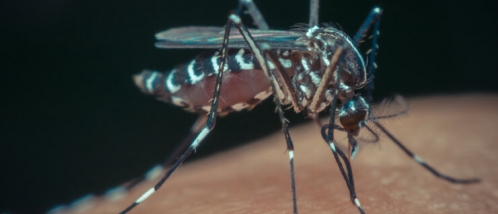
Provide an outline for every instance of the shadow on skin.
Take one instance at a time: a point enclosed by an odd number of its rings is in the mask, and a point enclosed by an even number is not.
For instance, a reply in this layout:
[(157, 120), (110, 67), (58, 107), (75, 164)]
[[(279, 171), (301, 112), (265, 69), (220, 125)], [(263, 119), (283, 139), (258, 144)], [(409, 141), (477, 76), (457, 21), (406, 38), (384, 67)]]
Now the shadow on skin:
[[(379, 144), (363, 146), (353, 163), (356, 191), (366, 213), (498, 213), (498, 168), (496, 167), (498, 147), (498, 95), (469, 95), (437, 96), (409, 99), (410, 109), (408, 115), (382, 123), (410, 149), (442, 173), (458, 178), (482, 178), (482, 183), (467, 185), (456, 185), (435, 177), (416, 163), (385, 137), (381, 138)], [(292, 205), (288, 159), (283, 133), (276, 133), (254, 143), (198, 161), (183, 165), (175, 172), (162, 188), (129, 213), (292, 213)], [(295, 127), (290, 130), (295, 146), (296, 179), (298, 206), (300, 213), (358, 213), (356, 207), (351, 204), (348, 191), (331, 152), (320, 136), (318, 127), (311, 123)], [(134, 201), (144, 192), (156, 183), (149, 181), (138, 185), (120, 199), (112, 202), (101, 197), (93, 200), (85, 205), (75, 206), (68, 210), (60, 210), (60, 213), (117, 213)], [(348, 141), (342, 134), (336, 137), (343, 144)]]

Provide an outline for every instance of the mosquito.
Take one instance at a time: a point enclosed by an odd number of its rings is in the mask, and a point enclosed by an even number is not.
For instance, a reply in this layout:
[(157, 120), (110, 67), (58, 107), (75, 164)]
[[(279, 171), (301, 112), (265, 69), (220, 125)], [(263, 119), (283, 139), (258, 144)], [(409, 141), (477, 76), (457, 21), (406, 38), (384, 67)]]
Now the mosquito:
[[(285, 137), (289, 159), (293, 206), (293, 213), (298, 213), (294, 173), (294, 146), (288, 130), (288, 122), (284, 115), (283, 106), (288, 106), (296, 112), (304, 112), (322, 127), (321, 132), (322, 136), (332, 152), (350, 193), (351, 201), (361, 214), (365, 213), (356, 194), (350, 161), (356, 154), (358, 147), (355, 138), (363, 127), (371, 131), (369, 125), (373, 125), (385, 134), (408, 155), (419, 164), (438, 177), (454, 183), (477, 183), (480, 179), (457, 179), (441, 174), (410, 151), (377, 121), (383, 118), (370, 115), (373, 86), (373, 74), (376, 67), (375, 58), (378, 47), (379, 25), (382, 12), (380, 7), (373, 8), (353, 38), (332, 25), (328, 24), (322, 26), (318, 25), (318, 8), (319, 0), (310, 0), (309, 24), (301, 25), (289, 31), (271, 30), (253, 0), (239, 0), (239, 4), (235, 13), (230, 15), (225, 27), (183, 27), (170, 29), (156, 34), (157, 42), (155, 47), (170, 49), (207, 49), (212, 50), (201, 54), (187, 64), (178, 66), (166, 73), (147, 70), (134, 76), (135, 83), (145, 93), (154, 96), (158, 99), (184, 108), (200, 115), (189, 134), (170, 159), (173, 164), (155, 186), (147, 191), (121, 213), (127, 213), (158, 190), (183, 161), (197, 148), (214, 128), (217, 116), (223, 116), (235, 111), (253, 108), (263, 100), (273, 95), (273, 99)], [(349, 151), (345, 153), (337, 147), (334, 138), (334, 130), (347, 132)], [(372, 46), (365, 59), (357, 48), (368, 32), (372, 32), (371, 42)], [(241, 22), (240, 15), (245, 7), (248, 11), (258, 29), (249, 29)], [(330, 123), (321, 126), (317, 115), (330, 107)], [(359, 89), (367, 90), (366, 99), (358, 94)], [(340, 124), (335, 122), (336, 114)]]

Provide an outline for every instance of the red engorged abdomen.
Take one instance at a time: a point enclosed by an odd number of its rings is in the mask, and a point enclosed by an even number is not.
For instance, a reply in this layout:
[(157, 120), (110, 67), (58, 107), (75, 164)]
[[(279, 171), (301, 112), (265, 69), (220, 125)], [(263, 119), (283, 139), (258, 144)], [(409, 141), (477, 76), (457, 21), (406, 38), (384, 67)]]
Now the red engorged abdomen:
[[(243, 71), (231, 72), (224, 72), (221, 88), (221, 92), (218, 107), (218, 111), (240, 103), (246, 103), (262, 92), (269, 91), (270, 85), (268, 79), (262, 70), (241, 70)], [(200, 108), (211, 105), (210, 101), (213, 97), (216, 80), (217, 76), (210, 76), (203, 79), (199, 82), (193, 85), (182, 85), (181, 89), (172, 95), (172, 96), (181, 98), (184, 102), (188, 103), (190, 107), (196, 108)]]

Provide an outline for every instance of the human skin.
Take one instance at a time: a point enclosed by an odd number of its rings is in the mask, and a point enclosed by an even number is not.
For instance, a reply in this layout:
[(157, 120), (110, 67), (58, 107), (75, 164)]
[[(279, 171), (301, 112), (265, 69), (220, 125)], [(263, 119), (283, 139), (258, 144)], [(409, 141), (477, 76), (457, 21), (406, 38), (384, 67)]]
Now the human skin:
[[(449, 183), (432, 175), (405, 154), (385, 136), (376, 144), (362, 145), (357, 157), (352, 161), (357, 195), (366, 213), (498, 213), (498, 117), (498, 95), (468, 94), (466, 95), (436, 96), (408, 99), (410, 109), (408, 114), (383, 123), (387, 129), (410, 149), (443, 174), (459, 178), (480, 178), (482, 183), (462, 185)], [(161, 188), (147, 200), (133, 209), (131, 213), (292, 213), (292, 205), (288, 159), (283, 133), (275, 133), (267, 137), (238, 148), (181, 166)], [(290, 131), (295, 147), (295, 170), (299, 213), (360, 213), (350, 201), (348, 191), (330, 150), (321, 137), (316, 125), (310, 123), (305, 125), (292, 127)], [(97, 198), (88, 203), (68, 208), (60, 213), (117, 213), (126, 207), (157, 181), (146, 181), (134, 187), (119, 200), (111, 202), (102, 197)], [(342, 145), (347, 141), (341, 133), (336, 138)]]

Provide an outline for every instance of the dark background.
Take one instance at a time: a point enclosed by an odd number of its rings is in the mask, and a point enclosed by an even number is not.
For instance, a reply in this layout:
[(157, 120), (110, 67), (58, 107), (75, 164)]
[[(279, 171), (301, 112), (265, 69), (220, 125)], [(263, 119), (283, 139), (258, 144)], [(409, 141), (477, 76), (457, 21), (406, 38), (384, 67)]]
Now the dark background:
[[(225, 24), (227, 15), (237, 4), (236, 0), (210, 1), (178, 0), (139, 1), (79, 0), (68, 1), (56, 0), (45, 1), (21, 0), (0, 2), (1, 41), (1, 84), (0, 186), (0, 212), (25, 213), (40, 213), (57, 204), (66, 204), (88, 193), (100, 194), (107, 189), (140, 176), (157, 163), (161, 162), (188, 131), (196, 116), (185, 112), (179, 108), (159, 102), (140, 93), (131, 80), (131, 75), (145, 68), (167, 70), (194, 57), (198, 51), (154, 49), (154, 33), (173, 27), (192, 25), (204, 25), (221, 26)], [(453, 1), (449, 0), (429, 1), (362, 1), (328, 0), (321, 3), (320, 21), (339, 23), (348, 34), (353, 35), (372, 7), (378, 5), (384, 9), (381, 23), (375, 97), (380, 99), (398, 92), (409, 97), (433, 94), (448, 94), (466, 92), (497, 92), (498, 75), (495, 66), (497, 55), (497, 16), (492, 1)], [(191, 159), (227, 149), (248, 141), (279, 131), (280, 127), (271, 102), (267, 102), (252, 111), (233, 114), (219, 120), (216, 129)], [(268, 0), (255, 1), (273, 29), (287, 29), (295, 23), (308, 23), (308, 1)], [(293, 125), (303, 122), (303, 114), (287, 113)]]

